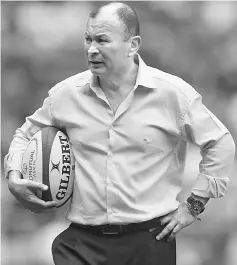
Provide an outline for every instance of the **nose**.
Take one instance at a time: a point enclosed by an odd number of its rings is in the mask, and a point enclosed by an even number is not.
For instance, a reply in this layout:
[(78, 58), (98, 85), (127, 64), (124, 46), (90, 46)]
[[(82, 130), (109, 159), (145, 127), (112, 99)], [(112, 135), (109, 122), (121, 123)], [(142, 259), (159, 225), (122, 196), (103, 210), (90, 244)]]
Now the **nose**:
[(92, 43), (91, 44), (88, 50), (88, 55), (97, 54), (99, 53), (99, 51), (97, 47)]

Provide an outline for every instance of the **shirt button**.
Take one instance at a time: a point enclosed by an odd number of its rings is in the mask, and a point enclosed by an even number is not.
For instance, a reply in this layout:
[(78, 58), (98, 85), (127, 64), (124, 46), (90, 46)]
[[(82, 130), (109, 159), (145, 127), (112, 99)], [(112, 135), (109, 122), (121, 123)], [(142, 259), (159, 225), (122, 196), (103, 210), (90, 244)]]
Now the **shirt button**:
[(113, 184), (114, 183), (110, 180), (107, 180), (107, 185), (112, 186)]

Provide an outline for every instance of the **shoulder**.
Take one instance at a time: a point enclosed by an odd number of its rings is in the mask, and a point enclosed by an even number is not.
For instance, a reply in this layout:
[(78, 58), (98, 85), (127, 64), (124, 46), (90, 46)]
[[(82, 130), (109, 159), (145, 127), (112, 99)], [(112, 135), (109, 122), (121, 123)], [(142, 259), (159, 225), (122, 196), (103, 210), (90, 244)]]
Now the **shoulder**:
[(200, 95), (195, 89), (195, 88), (181, 78), (177, 76), (167, 73), (158, 69), (152, 67), (148, 67), (152, 77), (153, 81), (155, 84), (157, 91), (162, 88), (162, 92), (166, 94), (168, 95), (166, 96), (173, 96), (181, 98), (189, 103), (196, 99), (198, 97), (200, 97)]
[(63, 92), (67, 89), (67, 93), (70, 89), (72, 89), (80, 87), (84, 87), (90, 82), (92, 74), (91, 73), (88, 69), (87, 71), (85, 71), (69, 77), (56, 84), (56, 85), (49, 90), (49, 96), (52, 96), (61, 92)]

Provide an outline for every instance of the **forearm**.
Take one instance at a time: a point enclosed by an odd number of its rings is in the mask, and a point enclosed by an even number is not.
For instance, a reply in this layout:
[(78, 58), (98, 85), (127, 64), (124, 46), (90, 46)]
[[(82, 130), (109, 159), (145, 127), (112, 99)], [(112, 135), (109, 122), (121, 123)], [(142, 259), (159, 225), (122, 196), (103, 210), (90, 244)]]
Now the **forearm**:
[(229, 133), (224, 135), (221, 139), (215, 142), (205, 145), (201, 150), (202, 159), (199, 166), (200, 172), (194, 185), (192, 191), (192, 193), (199, 197), (208, 198), (216, 198), (224, 196), (228, 188), (228, 183), (230, 179), (232, 171), (232, 167), (235, 153), (235, 148), (234, 141)]
[(27, 117), (25, 123), (21, 127), (17, 129), (10, 146), (9, 151), (4, 160), (4, 167), (5, 177), (8, 178), (9, 176), (9, 172), (13, 171), (17, 171), (22, 172), (22, 159), (25, 150), (30, 140), (35, 133), (44, 127), (48, 126), (52, 126), (52, 118), (50, 112), (49, 102), (49, 98), (46, 98), (42, 107), (36, 111), (33, 115)]
[(7, 176), (6, 176), (8, 180), (8, 187), (11, 193), (14, 194), (14, 186), (17, 182), (18, 184), (18, 181), (22, 179), (22, 175), (20, 171), (16, 170), (10, 170), (12, 171), (8, 172)]
[(221, 121), (202, 104), (201, 97), (199, 96), (191, 102), (184, 118), (182, 130), (182, 138), (192, 143), (200, 148), (202, 159), (199, 166), (199, 170), (200, 172), (192, 189), (192, 193), (203, 198), (215, 198), (224, 196), (228, 186), (228, 182), (231, 175), (231, 171), (235, 153), (235, 145), (233, 139), (228, 130)]

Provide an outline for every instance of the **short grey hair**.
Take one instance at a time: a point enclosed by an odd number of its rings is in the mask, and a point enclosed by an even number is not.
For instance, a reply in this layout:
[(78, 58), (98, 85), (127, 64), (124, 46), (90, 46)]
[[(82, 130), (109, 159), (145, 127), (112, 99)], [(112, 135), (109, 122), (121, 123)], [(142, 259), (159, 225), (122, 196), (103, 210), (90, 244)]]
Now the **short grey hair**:
[(100, 12), (103, 7), (110, 5), (118, 5), (118, 8), (116, 9), (116, 13), (120, 21), (123, 22), (125, 28), (124, 31), (125, 41), (129, 40), (131, 37), (140, 35), (140, 26), (137, 14), (135, 10), (130, 6), (127, 4), (119, 2), (113, 2), (108, 4), (107, 4), (100, 7), (94, 10), (90, 13), (89, 18), (96, 18), (97, 16)]

